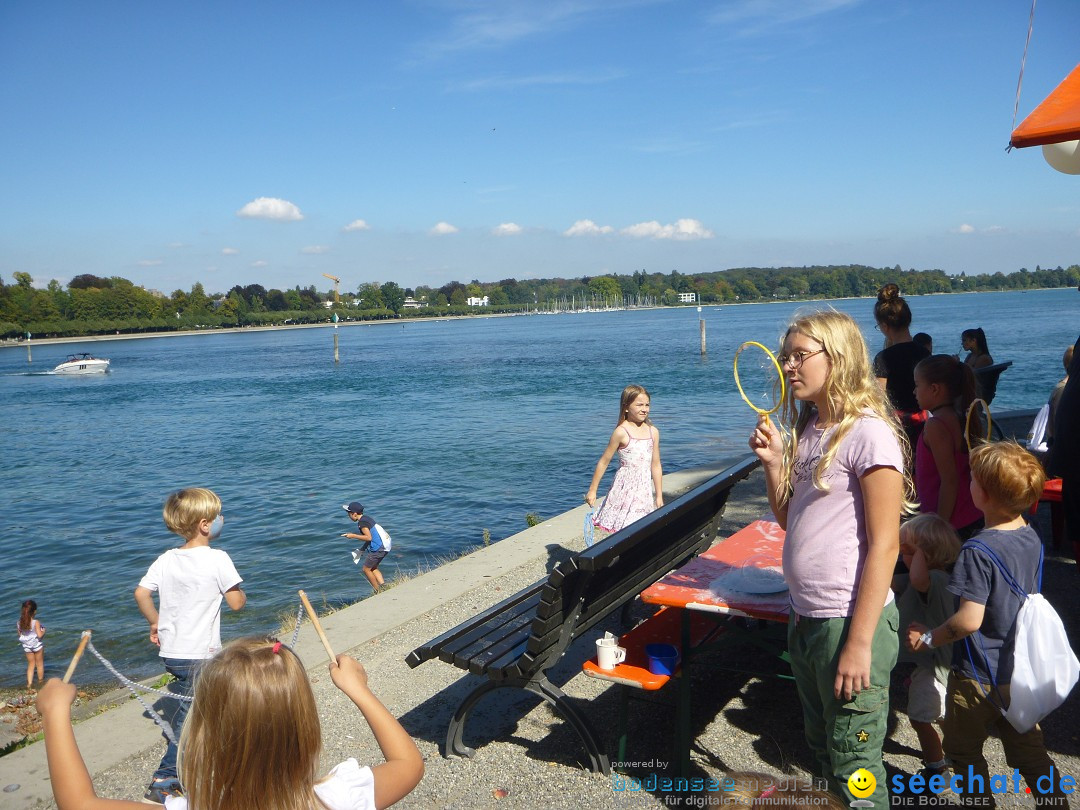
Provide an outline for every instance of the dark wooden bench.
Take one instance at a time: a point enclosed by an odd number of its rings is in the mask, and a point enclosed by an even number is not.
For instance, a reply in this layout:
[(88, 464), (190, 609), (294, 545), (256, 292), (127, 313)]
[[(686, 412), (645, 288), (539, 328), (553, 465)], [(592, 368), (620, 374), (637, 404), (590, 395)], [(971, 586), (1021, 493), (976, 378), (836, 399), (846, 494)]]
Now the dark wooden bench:
[(487, 680), (466, 696), (451, 719), (447, 734), (446, 755), (472, 756), (474, 751), (463, 743), (463, 733), (468, 714), (483, 696), (497, 688), (521, 688), (542, 697), (572, 726), (586, 747), (592, 771), (610, 773), (609, 759), (587, 719), (547, 676), (548, 669), (558, 662), (576, 636), (580, 636), (667, 573), (710, 546), (715, 538), (731, 488), (758, 467), (757, 458), (751, 455), (676, 500), (554, 567), (550, 575), (412, 651), (405, 660), (413, 668), (435, 657)]
[(989, 405), (994, 399), (1000, 375), (1012, 365), (1012, 361), (1005, 362), (974, 369), (978, 396)]

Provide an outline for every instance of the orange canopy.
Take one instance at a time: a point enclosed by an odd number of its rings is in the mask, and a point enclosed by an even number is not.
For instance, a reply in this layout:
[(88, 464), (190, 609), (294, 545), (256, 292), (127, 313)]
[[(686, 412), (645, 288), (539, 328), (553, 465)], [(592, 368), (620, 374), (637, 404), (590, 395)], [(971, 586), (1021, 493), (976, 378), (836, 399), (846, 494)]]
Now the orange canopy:
[(1027, 147), (1080, 139), (1080, 65), (1078, 65), (1024, 120), (1012, 133), (1010, 143), (1011, 147)]

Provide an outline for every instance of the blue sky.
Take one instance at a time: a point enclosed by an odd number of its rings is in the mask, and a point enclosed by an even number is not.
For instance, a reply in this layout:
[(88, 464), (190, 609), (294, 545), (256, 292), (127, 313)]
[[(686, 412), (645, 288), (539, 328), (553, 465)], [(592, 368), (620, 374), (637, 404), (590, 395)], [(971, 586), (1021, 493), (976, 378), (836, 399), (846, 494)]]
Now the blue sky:
[[(0, 6), (0, 277), (28, 271), (39, 285), (85, 273), (123, 277), (166, 292), (202, 281), (210, 293), (241, 284), (330, 287), (324, 272), (342, 277), (342, 288), (393, 280), (405, 287), (461, 281), (678, 270), (689, 274), (732, 267), (854, 263), (975, 273), (1080, 263), (1080, 178), (1052, 171), (1037, 148), (1006, 153), (1030, 7), (1026, 0), (733, 0), (710, 3), (645, 0), (295, 2), (7, 2)], [(1017, 123), (1080, 62), (1080, 2), (1042, 0), (1037, 7)]]

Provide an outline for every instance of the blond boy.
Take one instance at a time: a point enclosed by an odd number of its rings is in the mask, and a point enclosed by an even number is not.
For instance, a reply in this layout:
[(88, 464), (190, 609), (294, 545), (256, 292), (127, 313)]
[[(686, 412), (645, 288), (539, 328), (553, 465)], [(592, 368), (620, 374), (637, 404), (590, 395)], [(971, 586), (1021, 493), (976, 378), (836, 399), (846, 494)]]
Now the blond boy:
[(1017, 732), (1000, 711), (1008, 706), (1015, 638), (1015, 622), (1021, 603), (997, 565), (979, 545), (989, 548), (1029, 594), (1037, 588), (1042, 550), (1041, 539), (1023, 517), (1040, 495), (1046, 478), (1039, 460), (1013, 441), (979, 445), (970, 454), (972, 500), (985, 516), (985, 528), (963, 545), (950, 579), (949, 589), (958, 599), (957, 612), (933, 630), (913, 622), (907, 630), (907, 646), (914, 651), (953, 642), (952, 670), (949, 676), (942, 746), (954, 769), (951, 786), (964, 805), (994, 808), (993, 787), (982, 747), (992, 730), (1001, 739), (1010, 768), (1019, 769), (1038, 807), (1067, 807), (1067, 799), (1060, 786), (1060, 773), (1048, 755), (1039, 726), (1025, 733)]
[[(239, 586), (242, 581), (227, 553), (209, 546), (217, 538), (224, 524), (220, 498), (208, 488), (188, 488), (170, 494), (163, 509), (163, 518), (168, 529), (185, 540), (184, 544), (159, 556), (144, 575), (134, 593), (137, 604), (150, 626), (150, 641), (159, 647), (159, 654), (167, 671), (177, 679), (171, 690), (183, 696), (192, 695), (198, 666), (220, 650), (220, 607), (223, 596), (231, 609), (238, 610), (245, 606), (246, 596)], [(144, 797), (144, 801), (163, 804), (168, 796), (181, 795), (176, 765), (177, 745), (170, 740), (160, 764)], [(188, 701), (179, 701), (171, 722), (177, 740), (189, 706)], [(153, 593), (158, 593), (158, 608), (154, 605)]]

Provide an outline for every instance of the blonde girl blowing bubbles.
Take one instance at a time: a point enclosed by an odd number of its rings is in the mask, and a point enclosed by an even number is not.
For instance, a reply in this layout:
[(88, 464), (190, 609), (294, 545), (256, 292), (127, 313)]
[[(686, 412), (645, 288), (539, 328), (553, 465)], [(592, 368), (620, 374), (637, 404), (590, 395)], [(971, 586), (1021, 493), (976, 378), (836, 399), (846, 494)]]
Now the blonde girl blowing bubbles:
[(649, 419), (651, 397), (643, 386), (629, 385), (622, 391), (617, 425), (602, 456), (597, 463), (589, 489), (584, 498), (590, 508), (596, 504), (598, 486), (614, 454), (619, 453), (620, 465), (604, 503), (593, 519), (594, 525), (607, 532), (614, 533), (663, 505), (662, 476), (659, 442), (659, 432)]
[(789, 387), (782, 409), (784, 432), (762, 415), (748, 443), (763, 464), (770, 504), (778, 523), (787, 531), (782, 563), (791, 598), (787, 645), (804, 718), (804, 733), (815, 760), (814, 771), (827, 778), (833, 791), (851, 801), (847, 778), (861, 767), (873, 773), (878, 785), (869, 798), (877, 809), (889, 806), (882, 752), (888, 716), (889, 677), (899, 652), (898, 615), (890, 584), (899, 549), (899, 525), (902, 510), (912, 508), (913, 490), (904, 469), (907, 442), (885, 394), (875, 380), (864, 340), (855, 322), (845, 314), (827, 310), (795, 318), (786, 331), (779, 359)]

